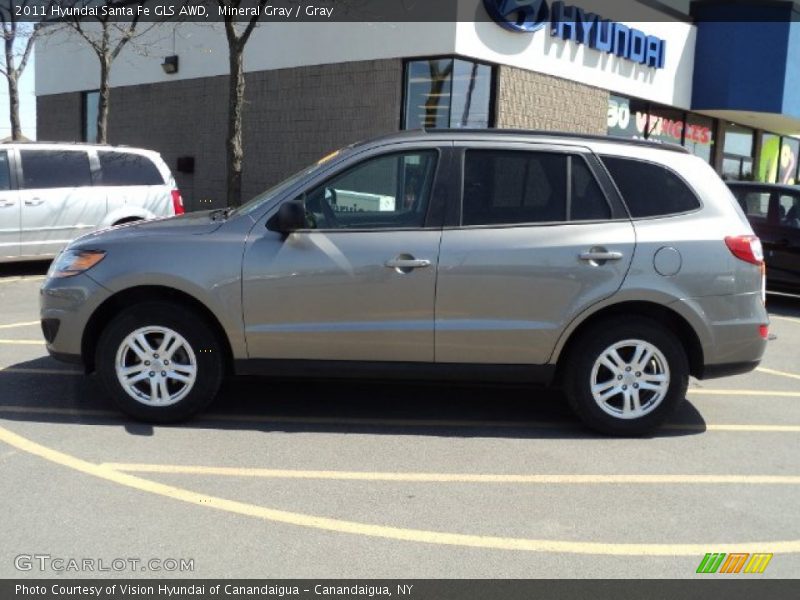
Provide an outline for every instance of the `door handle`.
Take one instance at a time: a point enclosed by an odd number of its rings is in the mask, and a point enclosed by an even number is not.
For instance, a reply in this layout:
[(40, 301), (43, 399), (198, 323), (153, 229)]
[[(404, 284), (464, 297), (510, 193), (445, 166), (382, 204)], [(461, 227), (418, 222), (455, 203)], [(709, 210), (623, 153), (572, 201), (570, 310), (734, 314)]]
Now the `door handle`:
[(580, 254), (580, 259), (586, 261), (598, 261), (619, 260), (623, 258), (623, 253), (615, 251), (597, 250), (593, 249)]
[(25, 202), (24, 202), (26, 206), (38, 206), (44, 203), (44, 200), (40, 198), (34, 198), (32, 199), (26, 199)]
[(6, 200), (4, 199), (0, 199), (0, 208), (11, 207), (16, 205), (17, 204), (13, 201)]
[(430, 260), (424, 259), (417, 259), (412, 256), (407, 254), (404, 254), (385, 262), (385, 267), (395, 269), (400, 272), (407, 273), (415, 269), (429, 267), (431, 264)]

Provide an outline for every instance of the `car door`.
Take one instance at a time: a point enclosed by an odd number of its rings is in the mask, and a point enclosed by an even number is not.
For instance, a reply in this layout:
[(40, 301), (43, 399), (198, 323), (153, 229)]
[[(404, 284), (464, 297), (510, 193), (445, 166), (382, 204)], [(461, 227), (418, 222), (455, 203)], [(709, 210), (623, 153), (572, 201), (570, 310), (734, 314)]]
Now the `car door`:
[(20, 193), (21, 204), (21, 254), (27, 256), (54, 255), (71, 240), (95, 228), (101, 224), (106, 213), (106, 200), (104, 190), (92, 187), (92, 170), (90, 166), (90, 155), (85, 148), (41, 148), (19, 149), (22, 182)]
[(634, 228), (617, 198), (608, 199), (596, 177), (604, 177), (594, 156), (580, 149), (525, 144), (494, 146), (473, 144), (463, 148), (463, 186), (460, 219), (456, 227), (445, 227), (442, 238), (437, 288), (435, 334), (436, 363), (547, 364), (563, 328), (584, 309), (616, 292), (625, 277), (635, 246)]
[(443, 186), (436, 184), (436, 177), (442, 177), (447, 149), (431, 145), (387, 151), (349, 163), (324, 181), (312, 183), (299, 197), (286, 200), (301, 202), (305, 206), (307, 227), (285, 236), (265, 228), (267, 215), (253, 228), (247, 244), (243, 264), (243, 312), (249, 354), (250, 358), (358, 361), (388, 361), (431, 362), (433, 358), (433, 315), (437, 265), (441, 233), (441, 218), (437, 222)]
[(800, 191), (779, 190), (775, 193), (777, 204), (777, 224), (769, 247), (766, 251), (766, 259), (768, 267), (768, 277), (772, 278), (773, 282), (796, 291), (800, 290)]
[(13, 170), (10, 164), (10, 156), (8, 151), (0, 149), (0, 260), (7, 258), (15, 258), (19, 256), (20, 248), (20, 208), (19, 195), (13, 184), (12, 174)]

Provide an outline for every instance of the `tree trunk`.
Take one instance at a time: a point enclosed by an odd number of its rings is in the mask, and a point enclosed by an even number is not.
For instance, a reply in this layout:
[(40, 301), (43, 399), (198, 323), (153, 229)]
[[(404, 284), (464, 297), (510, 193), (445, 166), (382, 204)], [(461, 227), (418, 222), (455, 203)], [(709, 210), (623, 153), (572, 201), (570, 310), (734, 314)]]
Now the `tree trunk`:
[(100, 56), (100, 83), (97, 122), (97, 136), (96, 143), (100, 144), (104, 144), (108, 143), (108, 119), (110, 103), (110, 89), (109, 85), (110, 67), (110, 60), (108, 56)]
[(229, 108), (228, 134), (227, 145), (227, 206), (237, 206), (241, 205), (242, 169), (243, 150), (242, 145), (242, 121), (245, 87), (245, 82), (243, 66), (243, 43), (230, 46)]
[(11, 137), (13, 141), (20, 141), (23, 139), (20, 121), (19, 108), (19, 96), (17, 76), (16, 73), (9, 72), (7, 78), (9, 98), (9, 111), (11, 130)]

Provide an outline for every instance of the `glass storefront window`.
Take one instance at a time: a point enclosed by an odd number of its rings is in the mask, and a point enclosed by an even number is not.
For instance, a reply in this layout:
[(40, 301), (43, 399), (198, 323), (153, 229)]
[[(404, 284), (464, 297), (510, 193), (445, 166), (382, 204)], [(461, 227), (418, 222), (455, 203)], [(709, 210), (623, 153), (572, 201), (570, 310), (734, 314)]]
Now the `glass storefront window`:
[(779, 167), (779, 182), (784, 184), (793, 185), (798, 182), (798, 157), (800, 157), (800, 139), (784, 137), (782, 140)]
[(774, 183), (777, 181), (778, 166), (780, 159), (780, 136), (766, 133), (762, 137), (761, 149), (757, 179), (759, 182)]
[(97, 140), (97, 123), (99, 107), (99, 91), (83, 92), (83, 139), (84, 142), (95, 143)]
[(723, 153), (723, 178), (735, 180), (753, 180), (753, 164), (754, 130), (731, 123), (725, 125), (725, 133)]
[(426, 128), (485, 128), (490, 126), (490, 115), (492, 80), (492, 66), (458, 59), (446, 58), (415, 61), (408, 62), (406, 68), (406, 95), (403, 127), (407, 129)]
[(684, 145), (689, 151), (710, 163), (712, 159), (715, 141), (714, 134), (714, 119), (700, 115), (690, 114), (687, 117), (687, 123), (684, 138)]
[(654, 106), (644, 101), (611, 95), (609, 101), (607, 126), (608, 124), (608, 135), (685, 145), (691, 152), (711, 162), (714, 139), (714, 120), (710, 118), (686, 113), (681, 110), (664, 107)]

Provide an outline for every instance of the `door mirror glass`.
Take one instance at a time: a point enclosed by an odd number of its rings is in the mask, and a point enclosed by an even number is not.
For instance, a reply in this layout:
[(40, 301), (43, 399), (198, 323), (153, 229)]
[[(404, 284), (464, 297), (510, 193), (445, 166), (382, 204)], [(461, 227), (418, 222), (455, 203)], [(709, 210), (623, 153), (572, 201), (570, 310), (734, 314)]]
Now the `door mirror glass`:
[(306, 220), (305, 209), (301, 201), (293, 200), (282, 204), (276, 214), (267, 221), (267, 229), (281, 233), (287, 234), (300, 229), (306, 228)]

